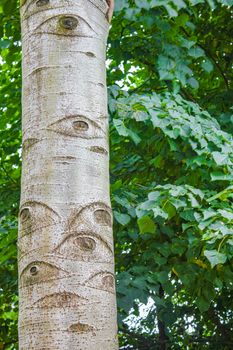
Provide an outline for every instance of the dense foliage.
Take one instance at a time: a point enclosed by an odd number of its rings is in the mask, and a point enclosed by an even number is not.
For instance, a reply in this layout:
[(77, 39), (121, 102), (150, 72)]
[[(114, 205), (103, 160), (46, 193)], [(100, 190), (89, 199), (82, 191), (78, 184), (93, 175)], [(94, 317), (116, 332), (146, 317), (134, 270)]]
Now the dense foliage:
[[(233, 31), (233, 0), (227, 0), (133, 0), (117, 0), (108, 46), (108, 77), (110, 122), (112, 203), (115, 220), (115, 241), (119, 318), (119, 336), (121, 349), (147, 350), (156, 349), (233, 349), (233, 314), (232, 310), (233, 282), (232, 260), (233, 252), (233, 114), (233, 76), (232, 69), (233, 47), (231, 35)], [(20, 94), (21, 84), (20, 61), (20, 30), (18, 9), (16, 0), (0, 0), (1, 59), (0, 72), (1, 77), (0, 98), (0, 166), (1, 170), (0, 209), (1, 222), (0, 233), (0, 277), (0, 349), (17, 349), (17, 275), (16, 258), (17, 214), (19, 198), (21, 141), (20, 128)]]

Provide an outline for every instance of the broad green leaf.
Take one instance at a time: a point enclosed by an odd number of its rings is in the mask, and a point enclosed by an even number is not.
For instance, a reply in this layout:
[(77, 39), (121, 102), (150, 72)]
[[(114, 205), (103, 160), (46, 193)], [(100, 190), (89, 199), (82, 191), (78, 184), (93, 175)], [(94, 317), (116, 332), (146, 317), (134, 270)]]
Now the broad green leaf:
[(10, 40), (6, 39), (1, 39), (0, 42), (0, 47), (1, 49), (5, 49), (9, 47), (12, 43)]
[(212, 155), (217, 165), (221, 165), (229, 163), (229, 158), (227, 154), (225, 154), (218, 152), (213, 152)]
[(156, 227), (154, 221), (148, 216), (144, 216), (137, 220), (137, 222), (139, 227), (140, 233), (144, 234), (145, 233), (155, 233)]
[(128, 6), (128, 0), (115, 0), (115, 10), (116, 12), (120, 11), (125, 8), (128, 8), (129, 4)]
[(192, 77), (188, 79), (187, 82), (193, 89), (198, 89), (199, 88), (199, 84), (197, 80), (194, 78)]
[(130, 221), (131, 219), (129, 215), (127, 214), (123, 214), (116, 211), (113, 211), (115, 219), (118, 220), (116, 221), (122, 225), (127, 225)]
[(160, 216), (165, 219), (168, 219), (169, 216), (168, 213), (165, 212), (165, 211), (158, 207), (154, 207), (152, 210), (154, 214), (154, 216), (155, 218), (159, 216)]
[(219, 251), (213, 250), (206, 250), (205, 249), (204, 254), (209, 261), (212, 267), (212, 268), (219, 264), (224, 264), (226, 262), (227, 258), (228, 257), (224, 254), (217, 252)]
[(202, 296), (201, 296), (197, 298), (196, 302), (198, 307), (201, 312), (204, 312), (208, 310), (211, 302), (211, 300), (208, 300)]
[(200, 57), (205, 56), (205, 53), (203, 49), (197, 46), (195, 47), (193, 47), (189, 49), (188, 54), (193, 57), (195, 58), (199, 58)]
[(211, 61), (207, 60), (205, 60), (201, 65), (205, 71), (209, 73), (213, 71), (213, 65)]
[(233, 181), (233, 174), (226, 174), (219, 172), (214, 172), (210, 174), (212, 182), (213, 181)]

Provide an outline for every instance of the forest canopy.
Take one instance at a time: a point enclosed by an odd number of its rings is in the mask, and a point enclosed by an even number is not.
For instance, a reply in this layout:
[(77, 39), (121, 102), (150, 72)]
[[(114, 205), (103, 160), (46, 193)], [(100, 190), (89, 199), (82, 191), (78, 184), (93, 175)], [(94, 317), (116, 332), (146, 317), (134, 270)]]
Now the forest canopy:
[[(232, 67), (233, 57), (233, 0), (116, 0), (114, 15), (111, 26), (107, 49), (107, 74), (108, 83), (111, 157), (110, 161), (111, 195), (114, 218), (115, 251), (118, 304), (120, 349), (148, 350), (155, 349), (233, 349), (233, 318), (232, 305), (233, 273), (232, 268), (233, 246), (233, 75)], [(17, 222), (20, 187), (21, 151), (21, 54), (19, 4), (16, 0), (0, 0), (0, 80), (0, 252), (0, 350), (17, 349), (17, 327), (18, 307), (17, 284)]]

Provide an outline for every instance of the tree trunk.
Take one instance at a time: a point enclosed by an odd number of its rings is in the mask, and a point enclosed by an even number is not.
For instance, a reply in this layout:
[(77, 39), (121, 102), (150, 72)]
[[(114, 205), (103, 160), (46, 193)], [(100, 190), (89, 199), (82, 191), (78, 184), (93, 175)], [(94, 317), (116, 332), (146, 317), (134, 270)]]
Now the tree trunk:
[(105, 64), (105, 49), (109, 26), (107, 19), (108, 6), (106, 0), (22, 0), (21, 7), (23, 62), (23, 159), (21, 203), (19, 218), (19, 290), (20, 298), (19, 341), (21, 350), (93, 350), (111, 350), (118, 349), (116, 320), (116, 311), (112, 230), (112, 217), (109, 194), (108, 121)]

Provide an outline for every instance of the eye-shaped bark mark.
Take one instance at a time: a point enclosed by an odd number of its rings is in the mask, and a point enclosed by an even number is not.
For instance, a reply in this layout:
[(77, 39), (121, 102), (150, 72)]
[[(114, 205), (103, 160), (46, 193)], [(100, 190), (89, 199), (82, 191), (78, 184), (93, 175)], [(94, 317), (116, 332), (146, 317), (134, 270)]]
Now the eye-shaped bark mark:
[(71, 217), (68, 222), (67, 229), (73, 231), (80, 226), (81, 223), (90, 223), (96, 227), (96, 223), (100, 226), (107, 226), (111, 228), (112, 226), (112, 214), (111, 209), (109, 206), (102, 202), (94, 202), (82, 208), (76, 215)]
[(42, 309), (53, 308), (77, 308), (88, 303), (88, 299), (82, 297), (74, 293), (66, 292), (62, 292), (58, 293), (54, 293), (41, 298), (34, 303), (33, 306), (34, 307)]
[(61, 27), (67, 30), (71, 30), (75, 29), (78, 25), (79, 23), (77, 18), (72, 16), (64, 16), (59, 19), (59, 23)]
[(36, 6), (41, 7), (47, 5), (48, 5), (49, 1), (50, 0), (37, 0), (36, 2)]
[(93, 332), (95, 328), (94, 327), (87, 324), (79, 323), (75, 323), (77, 324), (73, 324), (69, 327), (68, 332), (82, 333), (86, 333)]
[(84, 116), (80, 115), (70, 115), (72, 116), (68, 116), (61, 119), (56, 122), (49, 125), (48, 130), (50, 130), (59, 134), (66, 135), (64, 136), (77, 137), (87, 139), (102, 138), (105, 134), (101, 127), (94, 121)]
[(30, 148), (40, 141), (39, 139), (35, 138), (30, 138), (26, 139), (23, 143), (23, 153), (27, 152)]
[(106, 272), (99, 272), (88, 279), (85, 283), (86, 286), (92, 288), (106, 291), (111, 293), (115, 293), (115, 281), (114, 276), (112, 273)]
[(82, 17), (75, 14), (70, 14), (64, 13), (66, 14), (60, 14), (56, 16), (52, 16), (48, 18), (41, 23), (35, 28), (34, 33), (42, 33), (58, 35), (71, 36), (88, 37), (92, 37), (97, 34), (91, 25)]
[(95, 220), (98, 224), (103, 226), (107, 226), (111, 227), (112, 222), (112, 218), (110, 214), (107, 210), (100, 209), (96, 209), (98, 210), (95, 210), (94, 215)]
[(90, 52), (86, 52), (86, 54), (85, 52), (86, 56), (90, 57), (95, 58), (96, 56), (94, 53)]
[(35, 231), (47, 227), (54, 225), (60, 221), (59, 215), (51, 208), (47, 205), (43, 203), (35, 201), (28, 201), (22, 205), (19, 214), (19, 226), (20, 238), (26, 235), (32, 234)]
[(20, 277), (20, 286), (24, 287), (49, 281), (54, 279), (67, 277), (69, 274), (68, 272), (52, 264), (46, 262), (40, 261), (36, 261), (31, 263), (21, 272)]
[(30, 274), (33, 276), (38, 274), (39, 273), (39, 269), (37, 265), (35, 265), (31, 267), (30, 270)]
[(19, 223), (19, 230), (21, 237), (25, 235), (30, 234), (32, 231), (33, 219), (31, 214), (30, 209), (29, 207), (25, 207), (21, 209), (19, 217), (20, 218)]
[(90, 149), (91, 152), (94, 152), (99, 154), (108, 155), (108, 151), (104, 148), (99, 146), (91, 146)]
[(109, 244), (99, 235), (95, 233), (91, 232), (77, 232), (72, 233), (63, 239), (63, 240), (55, 250), (54, 252), (60, 255), (65, 258), (73, 260), (90, 261), (103, 262), (107, 262), (112, 261), (113, 251)]
[(81, 132), (87, 131), (89, 128), (89, 126), (87, 122), (80, 120), (78, 121), (74, 121), (73, 124), (73, 128), (78, 131)]
[(95, 240), (89, 237), (82, 236), (84, 237), (79, 237), (74, 240), (74, 245), (81, 249), (82, 251), (91, 252), (95, 249), (96, 245), (96, 244)]
[(26, 222), (26, 221), (30, 220), (31, 216), (30, 211), (30, 209), (26, 207), (22, 209), (20, 213), (20, 218), (22, 223)]

